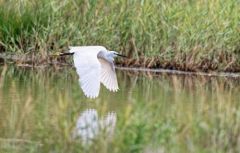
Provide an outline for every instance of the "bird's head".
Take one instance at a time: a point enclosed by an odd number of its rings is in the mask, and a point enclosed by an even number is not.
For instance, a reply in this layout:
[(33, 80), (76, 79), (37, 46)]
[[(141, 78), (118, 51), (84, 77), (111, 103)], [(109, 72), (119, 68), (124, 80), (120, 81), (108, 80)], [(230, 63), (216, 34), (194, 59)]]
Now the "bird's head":
[(119, 52), (113, 51), (109, 51), (111, 57), (113, 57), (113, 58), (118, 56), (121, 57), (125, 57), (126, 59), (127, 56), (117, 53)]

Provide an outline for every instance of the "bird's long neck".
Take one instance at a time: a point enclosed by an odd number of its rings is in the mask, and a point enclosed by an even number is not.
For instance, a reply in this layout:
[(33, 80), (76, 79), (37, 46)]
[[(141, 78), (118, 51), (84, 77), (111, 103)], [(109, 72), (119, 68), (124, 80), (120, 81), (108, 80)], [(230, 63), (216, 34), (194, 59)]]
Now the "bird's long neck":
[(101, 58), (111, 63), (112, 63), (114, 59), (113, 58), (109, 52), (107, 51), (100, 51), (97, 56), (99, 58)]
[(114, 60), (114, 55), (110, 52), (107, 53), (107, 58), (109, 62), (113, 62)]

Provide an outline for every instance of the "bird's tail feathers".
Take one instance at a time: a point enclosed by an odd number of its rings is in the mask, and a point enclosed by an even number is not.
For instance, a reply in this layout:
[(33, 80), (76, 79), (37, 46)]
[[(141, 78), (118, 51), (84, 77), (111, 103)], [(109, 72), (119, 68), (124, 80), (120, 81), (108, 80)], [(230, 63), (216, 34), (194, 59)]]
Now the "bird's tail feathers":
[(70, 53), (74, 53), (76, 49), (73, 49), (76, 47), (72, 46), (69, 46), (69, 51)]

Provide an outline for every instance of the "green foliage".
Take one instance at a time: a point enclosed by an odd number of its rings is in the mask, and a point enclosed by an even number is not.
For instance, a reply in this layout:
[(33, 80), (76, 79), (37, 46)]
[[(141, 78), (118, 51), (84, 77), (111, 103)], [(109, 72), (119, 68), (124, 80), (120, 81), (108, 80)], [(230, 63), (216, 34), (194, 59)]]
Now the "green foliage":
[(227, 64), (239, 64), (240, 48), (239, 44), (240, 40), (239, 16), (240, 12), (240, 5), (239, 1), (233, 0), (201, 0), (197, 1), (183, 0), (172, 1), (162, 0), (164, 1), (154, 0), (149, 1), (143, 0), (134, 0), (130, 1), (124, 0), (104, 0), (100, 1), (94, 0), (41, 0), (37, 1), (27, 0), (20, 1), (16, 0), (2, 0), (0, 3), (0, 44), (6, 51), (26, 53), (27, 52), (34, 52), (44, 54), (66, 50), (68, 45), (103, 45), (115, 50), (118, 50), (134, 58), (138, 58), (143, 55), (146, 57), (159, 57), (163, 60), (168, 61), (173, 61), (181, 63), (199, 63), (207, 61), (212, 61), (218, 64), (218, 70), (230, 65)]

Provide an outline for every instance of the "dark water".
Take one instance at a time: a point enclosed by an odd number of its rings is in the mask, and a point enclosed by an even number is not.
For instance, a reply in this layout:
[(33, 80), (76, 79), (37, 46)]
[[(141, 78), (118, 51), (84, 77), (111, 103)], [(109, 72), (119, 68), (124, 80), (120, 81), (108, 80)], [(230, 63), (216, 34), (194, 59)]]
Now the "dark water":
[(227, 77), (212, 77), (189, 75), (181, 75), (162, 73), (137, 72), (121, 70), (117, 70), (118, 78), (120, 89), (117, 93), (108, 92), (102, 85), (100, 94), (98, 98), (93, 100), (85, 97), (80, 89), (78, 82), (78, 77), (74, 69), (67, 67), (59, 69), (55, 68), (24, 68), (7, 66), (1, 66), (0, 71), (1, 75), (0, 82), (0, 152), (119, 152), (155, 152), (159, 153), (164, 152), (240, 152), (240, 79), (236, 77), (232, 79)]

